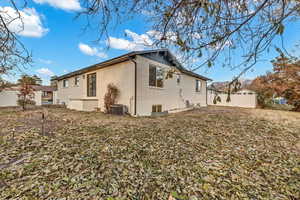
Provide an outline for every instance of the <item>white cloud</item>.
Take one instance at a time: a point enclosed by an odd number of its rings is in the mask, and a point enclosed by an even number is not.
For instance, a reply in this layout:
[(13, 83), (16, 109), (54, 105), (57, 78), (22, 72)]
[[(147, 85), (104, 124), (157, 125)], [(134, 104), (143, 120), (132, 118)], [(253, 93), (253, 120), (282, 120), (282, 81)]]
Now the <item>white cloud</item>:
[(142, 50), (151, 46), (153, 43), (148, 32), (140, 35), (127, 29), (125, 31), (126, 36), (130, 38), (130, 40), (121, 38), (111, 37), (107, 40), (108, 45), (112, 48), (122, 50), (135, 51)]
[(140, 35), (127, 29), (125, 31), (126, 35), (130, 37), (133, 41), (135, 44), (140, 45), (148, 45), (148, 46), (153, 44), (153, 41), (152, 41), (147, 33), (146, 34), (142, 34)]
[(152, 37), (158, 40), (161, 39), (162, 35), (162, 33), (158, 31), (152, 30), (150, 30), (145, 33)]
[(42, 75), (47, 76), (54, 76), (55, 75), (50, 69), (46, 68), (41, 68), (37, 70), (36, 71), (36, 72)]
[[(112, 37), (111, 36), (108, 38), (107, 43), (111, 48), (122, 50), (133, 51), (143, 50), (152, 47), (154, 43), (153, 41), (162, 39), (163, 35), (160, 31), (150, 30), (143, 34), (138, 34), (130, 30), (126, 29), (125, 33), (128, 38), (129, 39)], [(166, 40), (169, 44), (176, 43), (177, 39), (176, 33), (169, 31), (171, 32), (166, 32), (164, 36)], [(196, 39), (200, 39), (201, 35), (197, 33), (193, 33), (191, 36)]]
[(71, 11), (77, 11), (81, 9), (80, 3), (79, 0), (32, 0), (36, 3), (41, 4), (49, 4), (50, 6), (64, 10)]
[[(150, 37), (155, 39), (156, 40), (161, 40), (163, 36), (163, 33), (158, 31), (152, 30), (148, 31), (147, 30), (147, 35), (151, 36)], [(165, 39), (169, 42), (176, 42), (177, 40), (177, 38), (176, 33), (169, 31), (170, 32), (166, 32), (164, 36)]]
[(131, 41), (125, 39), (112, 37), (109, 37), (108, 41), (107, 41), (110, 47), (115, 49), (124, 50), (132, 51), (137, 50), (143, 50), (144, 48), (144, 46), (142, 46), (135, 44)]
[(41, 22), (41, 17), (36, 11), (34, 8), (24, 8), (23, 10), (19, 10), (19, 13), (21, 17), (21, 19), (18, 18), (18, 13), (11, 7), (0, 7), (0, 11), (1, 13), (4, 17), (4, 19), (8, 25), (8, 28), (13, 32), (19, 35), (27, 37), (41, 37), (46, 34), (49, 30), (49, 29), (43, 27), (42, 20)]
[(106, 54), (102, 52), (101, 53), (99, 49), (95, 47), (91, 47), (88, 45), (83, 43), (79, 43), (78, 47), (82, 53), (87, 54), (85, 55), (96, 56), (100, 58), (106, 58), (108, 57), (107, 54)]
[(53, 63), (53, 61), (45, 59), (43, 59), (39, 58), (38, 61), (44, 64), (48, 64), (48, 65)]

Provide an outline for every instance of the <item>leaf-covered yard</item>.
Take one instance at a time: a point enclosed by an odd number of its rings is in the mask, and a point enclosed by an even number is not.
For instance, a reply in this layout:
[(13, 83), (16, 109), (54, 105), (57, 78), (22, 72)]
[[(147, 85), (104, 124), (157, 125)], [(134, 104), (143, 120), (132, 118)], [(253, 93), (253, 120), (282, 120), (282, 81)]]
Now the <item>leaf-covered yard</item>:
[(0, 109), (0, 199), (133, 199), (168, 199), (170, 193), (183, 199), (286, 199), (296, 200), (300, 198), (300, 114), (291, 112), (251, 109), (226, 108), (222, 107), (210, 107), (183, 113), (172, 114), (166, 117), (148, 118), (137, 118), (112, 116), (94, 112), (89, 113), (73, 111), (61, 108), (47, 108), (46, 117), (45, 133), (41, 136), (41, 110), (27, 111), (23, 112), (10, 109)]

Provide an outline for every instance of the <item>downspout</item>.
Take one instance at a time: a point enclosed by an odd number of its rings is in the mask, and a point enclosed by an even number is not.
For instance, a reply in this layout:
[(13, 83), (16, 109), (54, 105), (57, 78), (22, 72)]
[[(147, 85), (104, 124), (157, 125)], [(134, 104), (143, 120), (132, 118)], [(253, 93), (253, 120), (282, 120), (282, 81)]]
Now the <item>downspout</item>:
[(134, 116), (136, 116), (137, 110), (137, 64), (135, 60), (130, 57), (128, 57), (130, 61), (132, 61), (134, 64)]
[(206, 106), (208, 106), (208, 100), (207, 93), (208, 95), (207, 84), (207, 80), (206, 82)]

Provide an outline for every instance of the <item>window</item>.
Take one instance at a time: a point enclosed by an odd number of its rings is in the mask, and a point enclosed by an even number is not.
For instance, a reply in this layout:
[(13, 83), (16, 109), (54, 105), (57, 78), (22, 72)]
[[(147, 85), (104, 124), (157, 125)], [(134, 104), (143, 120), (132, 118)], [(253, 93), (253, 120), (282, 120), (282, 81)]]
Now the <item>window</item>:
[(152, 105), (152, 112), (162, 112), (162, 105)]
[(177, 85), (181, 84), (180, 83), (181, 78), (180, 74), (176, 74), (177, 81)]
[(155, 67), (157, 66), (150, 65), (149, 68), (149, 86), (158, 87), (162, 88), (163, 86), (163, 80), (164, 74), (163, 69), (159, 68), (161, 67)]
[(201, 90), (201, 81), (200, 80), (196, 80), (196, 92), (200, 92)]
[(66, 88), (68, 87), (68, 80), (63, 80), (63, 87)]
[(96, 73), (92, 73), (94, 74), (88, 74), (87, 77), (87, 96), (90, 97), (95, 97), (96, 95)]
[(78, 75), (77, 77), (76, 75), (75, 80), (74, 82), (75, 86), (79, 86), (80, 77)]
[(47, 91), (43, 91), (42, 93), (42, 97), (44, 97), (48, 96), (48, 92)]

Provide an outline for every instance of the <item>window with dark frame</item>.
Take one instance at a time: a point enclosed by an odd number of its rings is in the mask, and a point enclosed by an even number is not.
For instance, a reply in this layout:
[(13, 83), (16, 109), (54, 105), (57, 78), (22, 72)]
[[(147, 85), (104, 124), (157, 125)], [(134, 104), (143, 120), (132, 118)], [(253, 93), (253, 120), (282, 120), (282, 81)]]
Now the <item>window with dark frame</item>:
[(149, 65), (149, 86), (158, 87), (162, 88), (163, 87), (163, 83), (164, 73), (163, 69), (159, 67), (153, 65)]
[(79, 86), (80, 77), (78, 76), (76, 76), (74, 81), (74, 85), (77, 86)]
[(152, 112), (162, 112), (162, 105), (152, 105)]
[(96, 95), (96, 73), (92, 73), (94, 74), (88, 74), (87, 77), (87, 96), (90, 97), (95, 97)]
[(68, 87), (68, 80), (63, 80), (63, 87), (66, 88)]
[(196, 80), (196, 92), (200, 92), (201, 90), (201, 81), (200, 80)]

